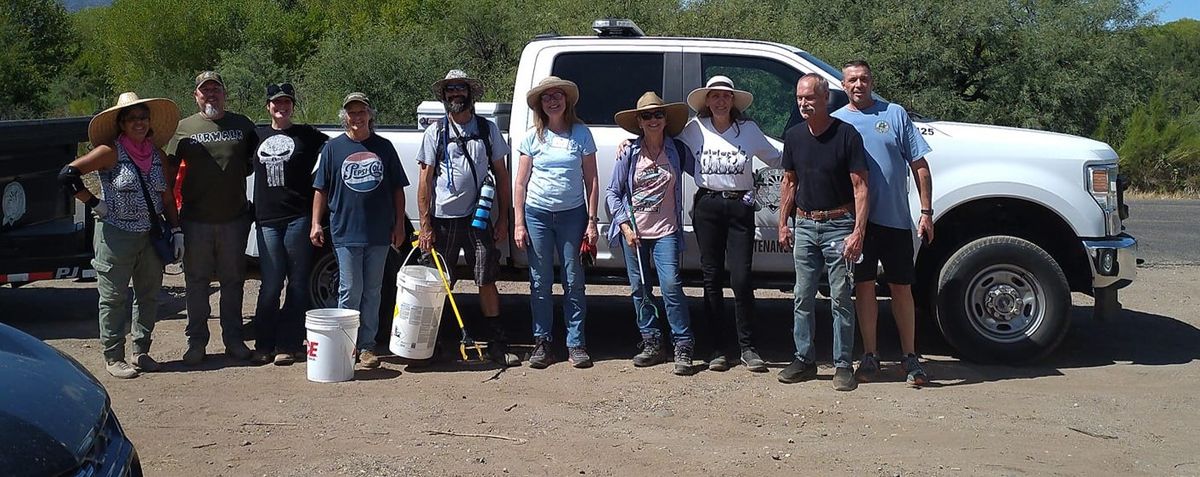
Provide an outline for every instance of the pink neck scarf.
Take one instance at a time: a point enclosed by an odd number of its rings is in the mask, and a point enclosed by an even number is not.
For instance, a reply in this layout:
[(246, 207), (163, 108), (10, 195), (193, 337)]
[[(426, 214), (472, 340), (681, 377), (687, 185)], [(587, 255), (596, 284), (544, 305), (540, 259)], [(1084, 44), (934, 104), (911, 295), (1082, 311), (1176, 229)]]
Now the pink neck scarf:
[(118, 141), (137, 167), (144, 173), (148, 172), (152, 164), (152, 157), (154, 150), (154, 143), (145, 137), (140, 143), (136, 143), (124, 134), (118, 136)]

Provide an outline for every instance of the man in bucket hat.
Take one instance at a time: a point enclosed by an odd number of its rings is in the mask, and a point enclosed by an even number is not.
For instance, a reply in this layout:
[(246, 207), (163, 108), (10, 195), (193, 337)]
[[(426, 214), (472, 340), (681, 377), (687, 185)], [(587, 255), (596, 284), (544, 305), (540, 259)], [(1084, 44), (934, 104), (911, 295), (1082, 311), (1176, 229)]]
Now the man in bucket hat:
[(226, 92), (222, 77), (214, 71), (204, 71), (195, 78), (194, 96), (199, 112), (182, 120), (164, 151), (169, 155), (166, 177), (173, 190), (177, 170), (185, 163), (187, 172), (182, 179), (180, 213), (187, 244), (183, 259), (186, 290), (187, 328), (188, 348), (183, 357), (185, 364), (196, 365), (204, 360), (209, 337), (208, 320), (210, 311), (208, 287), (214, 273), (220, 285), (220, 322), (226, 354), (238, 360), (250, 360), (253, 354), (243, 341), (241, 316), (245, 273), (245, 252), (251, 219), (246, 194), (246, 178), (252, 171), (251, 161), (256, 142), (253, 123), (245, 116), (225, 110)]
[[(418, 195), (420, 218), (420, 247), (428, 254), (432, 248), (453, 263), (462, 250), (479, 288), (480, 310), (491, 336), (472, 333), (478, 337), (487, 337), (489, 357), (495, 362), (507, 366), (519, 366), (520, 360), (516, 354), (508, 352), (507, 338), (501, 317), (499, 295), (496, 283), (499, 272), (499, 252), (495, 244), (507, 239), (510, 198), (510, 178), (504, 159), (510, 151), (495, 123), (474, 113), (474, 104), (485, 92), (481, 82), (456, 69), (432, 85), (433, 93), (443, 104), (448, 114), (426, 129), (417, 158), (420, 168)], [(475, 211), (485, 187), (494, 187), (495, 197), (489, 218), (476, 221)]]
[(356, 344), (358, 361), (365, 368), (376, 368), (381, 365), (374, 351), (385, 266), (390, 246), (400, 246), (406, 241), (404, 188), (409, 184), (398, 154), (391, 142), (374, 133), (375, 110), (366, 94), (355, 92), (346, 96), (339, 113), (345, 133), (328, 141), (320, 153), (313, 186), (316, 190), (313, 200), (310, 240), (317, 248), (325, 245), (322, 220), (327, 208), (330, 214), (330, 233), (339, 268), (339, 308), (359, 310), (360, 323)]

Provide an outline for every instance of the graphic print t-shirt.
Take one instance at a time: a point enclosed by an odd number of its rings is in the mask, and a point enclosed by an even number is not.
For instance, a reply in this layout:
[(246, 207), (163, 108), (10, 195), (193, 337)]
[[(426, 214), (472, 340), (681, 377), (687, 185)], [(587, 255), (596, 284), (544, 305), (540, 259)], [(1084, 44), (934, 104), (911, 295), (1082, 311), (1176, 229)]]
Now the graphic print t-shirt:
[(254, 198), (256, 219), (261, 225), (288, 221), (311, 213), (313, 193), (313, 172), (319, 152), (329, 137), (310, 125), (294, 125), (284, 130), (277, 130), (267, 126), (256, 128), (256, 134), (259, 141), (253, 159), (254, 175)]
[(173, 164), (178, 166), (181, 161), (186, 162), (186, 171), (181, 189), (181, 216), (185, 220), (209, 223), (224, 223), (238, 218), (247, 211), (246, 188), (246, 178), (251, 172), (251, 157), (256, 144), (254, 124), (245, 116), (227, 111), (221, 119), (210, 120), (198, 113), (181, 120), (175, 134), (164, 150)]
[(715, 130), (710, 118), (696, 118), (690, 120), (678, 137), (682, 141), (695, 153), (696, 162), (694, 178), (699, 187), (721, 191), (742, 191), (755, 189), (753, 158), (757, 158), (770, 167), (779, 167), (780, 152), (767, 139), (756, 123), (747, 121), (732, 126), (722, 133)]
[(925, 156), (932, 150), (914, 125), (903, 107), (877, 99), (872, 106), (863, 110), (857, 110), (848, 105), (833, 113), (834, 117), (841, 119), (853, 125), (862, 137), (868, 158), (868, 178), (870, 202), (870, 221), (887, 227), (907, 229), (912, 227), (912, 218), (909, 207), (908, 192), (909, 163)]
[(672, 172), (665, 151), (660, 151), (656, 158), (651, 158), (645, 155), (645, 149), (641, 149), (634, 173), (632, 197), (633, 212), (639, 237), (650, 239), (662, 238), (676, 232), (676, 224), (674, 182), (677, 178)]
[(313, 184), (314, 189), (325, 190), (328, 195), (330, 214), (331, 233), (335, 246), (371, 246), (390, 245), (396, 212), (393, 193), (409, 184), (398, 155), (390, 141), (374, 134), (359, 143), (343, 134), (327, 142), (321, 153)]

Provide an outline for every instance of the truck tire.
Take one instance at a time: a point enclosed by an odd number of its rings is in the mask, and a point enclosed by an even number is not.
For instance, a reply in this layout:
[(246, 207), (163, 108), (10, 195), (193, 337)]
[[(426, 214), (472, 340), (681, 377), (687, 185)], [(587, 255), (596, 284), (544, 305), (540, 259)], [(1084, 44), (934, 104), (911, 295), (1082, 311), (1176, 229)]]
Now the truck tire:
[(331, 247), (324, 247), (315, 252), (309, 279), (309, 287), (310, 303), (313, 308), (338, 308), (338, 266), (336, 258)]
[(1003, 364), (1025, 363), (1039, 359), (1051, 352), (1064, 338), (1070, 324), (1070, 293), (1066, 278), (1056, 261), (1046, 252), (1032, 242), (1012, 236), (992, 236), (971, 241), (950, 256), (940, 272), (935, 303), (935, 320), (945, 339), (965, 358), (972, 361)]

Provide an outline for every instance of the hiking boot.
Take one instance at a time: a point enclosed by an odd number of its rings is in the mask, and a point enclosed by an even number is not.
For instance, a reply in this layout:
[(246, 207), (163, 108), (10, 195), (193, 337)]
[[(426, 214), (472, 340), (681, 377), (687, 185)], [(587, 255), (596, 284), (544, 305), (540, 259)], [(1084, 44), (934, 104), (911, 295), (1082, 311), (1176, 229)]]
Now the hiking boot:
[(380, 367), (380, 361), (376, 354), (371, 350), (364, 350), (359, 353), (358, 359), (361, 366), (365, 369), (374, 369)]
[(754, 348), (747, 348), (741, 352), (741, 361), (747, 368), (750, 372), (766, 372), (768, 369), (764, 360), (763, 361)]
[(131, 364), (141, 372), (155, 372), (161, 370), (161, 364), (145, 353), (134, 353)]
[(696, 372), (692, 365), (693, 349), (693, 342), (689, 341), (682, 341), (675, 344), (674, 353), (674, 367), (673, 374), (682, 376), (691, 375)]
[(238, 360), (245, 361), (250, 359), (253, 353), (245, 344), (238, 342), (231, 345), (226, 345), (225, 354), (229, 357)]
[(639, 348), (641, 348), (641, 352), (634, 356), (632, 360), (635, 367), (646, 367), (651, 366), (665, 362), (667, 358), (661, 339), (657, 336), (651, 335), (643, 335), (643, 339), (639, 344)]
[(506, 341), (492, 341), (487, 344), (487, 353), (490, 360), (495, 363), (510, 367), (518, 366), (521, 364), (521, 360), (516, 354), (509, 351), (509, 347)]
[(789, 365), (779, 372), (778, 377), (779, 382), (788, 384), (801, 382), (813, 379), (817, 376), (817, 369), (815, 365), (799, 359), (794, 359)]
[(914, 354), (910, 354), (903, 360), (903, 368), (907, 375), (906, 382), (909, 386), (918, 387), (923, 386), (928, 384), (930, 379), (928, 375), (923, 369), (919, 361), (919, 357)]
[(723, 352), (714, 352), (710, 358), (708, 364), (708, 369), (711, 371), (723, 372), (729, 369), (728, 361)]
[(549, 337), (536, 337), (534, 347), (528, 359), (530, 367), (537, 369), (543, 369), (549, 366), (553, 361), (553, 357), (549, 349), (550, 343)]
[(568, 347), (568, 361), (576, 368), (590, 368), (593, 364), (589, 355), (583, 345), (578, 347)]
[(838, 391), (850, 391), (856, 389), (858, 384), (853, 375), (853, 373), (850, 367), (837, 367), (832, 380), (833, 388)]
[(108, 361), (106, 368), (107, 372), (114, 377), (122, 379), (128, 379), (137, 377), (139, 374), (138, 370), (124, 360), (122, 359)]
[(189, 345), (187, 350), (182, 357), (183, 362), (187, 365), (193, 366), (201, 364), (204, 360), (206, 356), (206, 351), (204, 346), (200, 345)]
[(866, 383), (875, 379), (880, 369), (880, 365), (877, 357), (872, 353), (866, 353), (863, 356), (858, 367), (854, 373), (857, 380), (862, 383)]
[(277, 352), (274, 356), (273, 360), (273, 364), (277, 366), (289, 366), (295, 362), (295, 358), (291, 353), (281, 352)]

